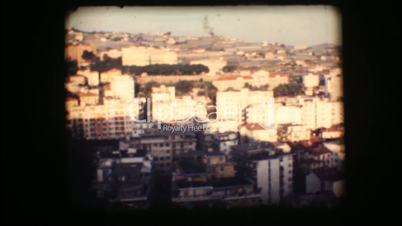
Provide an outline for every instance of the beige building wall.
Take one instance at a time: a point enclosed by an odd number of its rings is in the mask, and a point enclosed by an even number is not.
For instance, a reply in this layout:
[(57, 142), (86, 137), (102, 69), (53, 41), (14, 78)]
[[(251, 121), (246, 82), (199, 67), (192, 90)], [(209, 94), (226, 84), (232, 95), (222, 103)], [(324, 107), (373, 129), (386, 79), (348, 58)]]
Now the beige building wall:
[(178, 56), (176, 52), (172, 50), (165, 48), (159, 48), (161, 49), (151, 47), (137, 46), (122, 48), (122, 64), (125, 66), (132, 66), (130, 65), (143, 66), (153, 64), (177, 64), (178, 60)]
[(301, 124), (302, 122), (302, 111), (300, 106), (276, 104), (275, 107), (275, 120), (276, 124)]
[(110, 86), (113, 94), (113, 96), (120, 98), (123, 101), (131, 101), (134, 97), (135, 90), (134, 89), (134, 80), (131, 76), (127, 75), (121, 75), (117, 76), (114, 76)]
[(207, 66), (209, 69), (209, 73), (208, 71), (207, 75), (212, 76), (223, 73), (222, 72), (222, 68), (226, 65), (227, 61), (222, 58), (207, 58), (209, 59), (196, 60), (189, 62), (192, 64), (201, 64)]
[(83, 54), (85, 50), (97, 54), (96, 49), (96, 47), (92, 45), (80, 44), (76, 45), (68, 45), (65, 49), (65, 57), (68, 59), (77, 61), (78, 66), (80, 66), (88, 64), (83, 58), (82, 60), (82, 54)]
[(123, 75), (122, 74), (121, 70), (115, 69), (111, 69), (111, 70), (104, 72), (101, 73), (100, 78), (101, 82), (104, 83), (110, 83), (112, 82), (114, 77), (119, 76)]

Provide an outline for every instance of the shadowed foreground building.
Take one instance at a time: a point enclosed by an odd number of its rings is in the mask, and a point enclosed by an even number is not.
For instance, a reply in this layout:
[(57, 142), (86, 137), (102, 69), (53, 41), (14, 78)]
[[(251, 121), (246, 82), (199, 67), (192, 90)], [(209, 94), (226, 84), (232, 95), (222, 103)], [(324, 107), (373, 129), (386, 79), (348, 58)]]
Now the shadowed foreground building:
[(258, 189), (263, 204), (278, 204), (285, 200), (287, 196), (291, 195), (293, 191), (293, 155), (290, 153), (284, 153), (282, 150), (276, 149), (271, 146), (264, 146), (263, 144), (251, 143), (234, 146), (232, 151), (233, 159), (237, 162), (239, 171), (240, 171), (247, 177), (254, 181)]
[[(226, 161), (222, 153), (222, 155), (205, 156), (204, 161), (191, 157), (182, 159), (177, 162), (175, 171), (172, 178), (172, 201), (174, 205), (191, 207), (196, 206), (224, 206), (228, 207), (235, 206), (242, 206), (255, 205), (260, 203), (260, 197), (253, 182), (243, 177), (235, 176), (234, 172), (232, 167), (224, 167), (223, 165), (227, 166), (233, 164)], [(210, 170), (212, 166), (217, 166), (219, 170), (218, 171)]]
[(152, 157), (143, 151), (130, 148), (126, 150), (107, 151), (97, 152), (98, 156), (97, 177), (94, 185), (97, 192), (98, 198), (102, 198), (112, 203), (122, 203), (134, 207), (145, 207), (149, 206), (149, 198), (151, 187)]

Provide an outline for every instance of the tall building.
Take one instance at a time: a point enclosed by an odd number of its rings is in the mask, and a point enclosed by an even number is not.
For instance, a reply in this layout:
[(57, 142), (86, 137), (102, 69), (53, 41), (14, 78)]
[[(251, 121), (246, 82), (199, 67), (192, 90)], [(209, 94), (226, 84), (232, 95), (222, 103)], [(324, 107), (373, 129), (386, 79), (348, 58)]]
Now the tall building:
[(184, 133), (175, 133), (156, 131), (151, 132), (153, 133), (145, 133), (127, 140), (120, 141), (121, 144), (125, 144), (133, 148), (145, 150), (150, 153), (153, 158), (156, 169), (168, 171), (171, 170), (173, 160), (175, 157), (184, 153), (194, 152), (196, 149), (196, 139), (195, 134), (190, 132)]
[(293, 155), (290, 153), (285, 153), (278, 149), (272, 146), (253, 143), (241, 144), (243, 145), (234, 146), (232, 152), (233, 158), (237, 163), (238, 167), (242, 169), (255, 183), (260, 193), (260, 195), (263, 204), (278, 204), (282, 201), (293, 192)]
[(166, 122), (181, 121), (188, 120), (195, 117), (204, 120), (207, 118), (207, 106), (206, 100), (196, 99), (189, 95), (177, 96), (175, 94), (175, 86), (167, 87), (163, 85), (161, 87), (153, 87), (151, 96), (152, 106), (152, 119), (155, 121)]
[(339, 74), (335, 75), (329, 75), (325, 76), (325, 87), (327, 92), (329, 93), (331, 100), (337, 101), (339, 98), (343, 97), (343, 91), (342, 87), (343, 83), (343, 79), (341, 75)]
[(275, 123), (278, 124), (301, 124), (302, 122), (302, 106), (299, 104), (291, 103), (287, 103), (291, 101), (288, 101), (284, 103), (276, 103), (275, 106)]
[(256, 165), (256, 171), (257, 185), (261, 190), (261, 195), (263, 203), (270, 204), (276, 204), (280, 202), (287, 196), (292, 193), (293, 189), (293, 185), (292, 180), (293, 176), (293, 162), (292, 155), (286, 154), (287, 155), (273, 156), (269, 156), (258, 158), (253, 159), (253, 161)]
[(114, 96), (119, 98), (123, 101), (131, 101), (134, 97), (135, 92), (134, 87), (134, 80), (131, 76), (127, 75), (120, 75), (118, 76), (114, 76), (112, 81), (111, 84), (111, 90)]
[[(235, 120), (239, 124), (244, 123), (245, 119), (246, 108), (255, 105), (255, 107), (261, 106), (272, 103), (273, 93), (272, 91), (251, 91), (247, 89), (242, 89), (239, 91), (218, 91), (216, 99), (217, 105), (217, 120)], [(258, 112), (257, 110), (253, 112)], [(263, 110), (263, 106), (261, 109)]]
[(303, 76), (302, 78), (304, 87), (306, 88), (306, 94), (309, 95), (313, 95), (313, 89), (318, 86), (319, 86), (320, 78), (319, 80), (319, 75), (311, 73), (308, 74)]
[(302, 122), (306, 127), (311, 129), (324, 128), (329, 128), (333, 125), (343, 122), (343, 103), (338, 101), (331, 101), (328, 99), (323, 99), (316, 97), (311, 98), (305, 98), (302, 100), (301, 117)]
[(75, 137), (91, 140), (111, 139), (122, 138), (133, 135), (134, 131), (133, 130), (134, 123), (138, 120), (139, 112), (139, 104), (138, 99), (134, 99), (129, 103), (122, 103), (120, 100), (111, 98), (105, 98), (104, 104), (100, 105), (84, 105), (71, 107), (67, 109), (68, 113), (67, 119), (69, 124), (68, 124), (72, 131), (72, 135)]

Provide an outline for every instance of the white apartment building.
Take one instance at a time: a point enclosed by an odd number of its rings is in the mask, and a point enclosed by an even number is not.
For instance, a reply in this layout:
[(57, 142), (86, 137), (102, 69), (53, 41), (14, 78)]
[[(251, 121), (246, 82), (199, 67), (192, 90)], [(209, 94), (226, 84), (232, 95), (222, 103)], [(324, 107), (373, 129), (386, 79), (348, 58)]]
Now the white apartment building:
[(95, 139), (109, 139), (122, 138), (133, 135), (133, 127), (136, 120), (138, 120), (139, 112), (139, 108), (140, 108), (138, 99), (133, 98), (131, 102), (127, 103), (124, 103), (117, 99), (109, 98), (105, 98), (103, 105), (87, 105), (75, 106), (68, 108), (68, 120), (74, 137), (79, 137), (90, 140)]
[(275, 104), (275, 123), (278, 124), (301, 124), (302, 122), (302, 109), (300, 105), (288, 105), (280, 103), (276, 103), (278, 104)]
[(308, 74), (303, 76), (302, 78), (304, 87), (306, 88), (306, 94), (308, 95), (312, 95), (313, 93), (313, 88), (319, 86), (319, 75), (311, 73)]
[(180, 121), (184, 121), (196, 117), (202, 120), (207, 120), (207, 105), (206, 100), (202, 101), (201, 99), (196, 100), (189, 95), (179, 96), (181, 97), (176, 97), (175, 92), (175, 87), (167, 87), (163, 85), (162, 86), (153, 88), (151, 96), (152, 108), (152, 117), (153, 121), (167, 122)]
[(276, 123), (275, 109), (274, 98), (269, 98), (267, 102), (265, 103), (252, 105), (246, 108), (246, 116), (243, 120), (247, 123), (257, 123), (264, 126), (265, 127), (274, 127), (277, 122)]
[(134, 80), (131, 76), (127, 75), (121, 75), (117, 76), (114, 76), (110, 86), (111, 87), (112, 95), (119, 98), (123, 101), (131, 101), (134, 97), (135, 92), (134, 87)]
[(286, 196), (290, 195), (293, 191), (293, 156), (290, 154), (282, 154), (280, 155), (276, 155), (259, 158), (253, 160), (255, 166), (257, 187), (260, 189), (261, 193), (260, 193), (263, 204), (277, 204), (281, 202)]
[[(269, 105), (269, 103), (272, 103), (273, 93), (272, 91), (251, 91), (247, 89), (242, 89), (239, 91), (218, 91), (216, 99), (217, 107), (217, 120), (235, 120), (240, 125), (245, 119), (244, 115), (247, 107), (255, 105), (254, 107), (258, 107), (258, 105)], [(254, 119), (255, 118), (252, 114), (252, 112), (258, 112), (255, 108), (255, 111), (250, 111), (250, 114), (248, 116)]]
[(317, 97), (312, 98), (306, 98), (302, 100), (301, 117), (302, 122), (306, 127), (311, 129), (324, 128), (329, 128), (333, 125), (338, 124), (343, 122), (343, 103), (339, 101), (334, 102), (327, 99), (321, 99)]
[(329, 74), (331, 75), (325, 75), (325, 88), (326, 90), (330, 95), (331, 100), (335, 100), (333, 101), (339, 100), (339, 98), (343, 97), (343, 88), (342, 90), (343, 83), (343, 79), (341, 75), (340, 74), (334, 75)]

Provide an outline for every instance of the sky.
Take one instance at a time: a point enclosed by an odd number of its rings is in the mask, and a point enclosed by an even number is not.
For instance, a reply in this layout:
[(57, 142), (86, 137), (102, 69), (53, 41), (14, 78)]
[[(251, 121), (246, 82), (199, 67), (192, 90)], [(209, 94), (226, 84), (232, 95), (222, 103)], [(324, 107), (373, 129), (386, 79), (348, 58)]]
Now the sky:
[[(116, 7), (81, 7), (67, 16), (66, 28), (74, 28), (85, 31), (106, 31), (140, 33), (172, 32), (172, 35), (185, 35), (200, 36), (207, 35), (210, 29), (217, 35), (254, 42), (264, 41), (281, 43), (291, 45), (312, 45), (326, 43), (341, 44), (341, 17), (336, 8), (329, 6), (228, 6), (224, 7), (126, 7), (122, 8)], [(207, 16), (208, 23), (204, 22)]]

